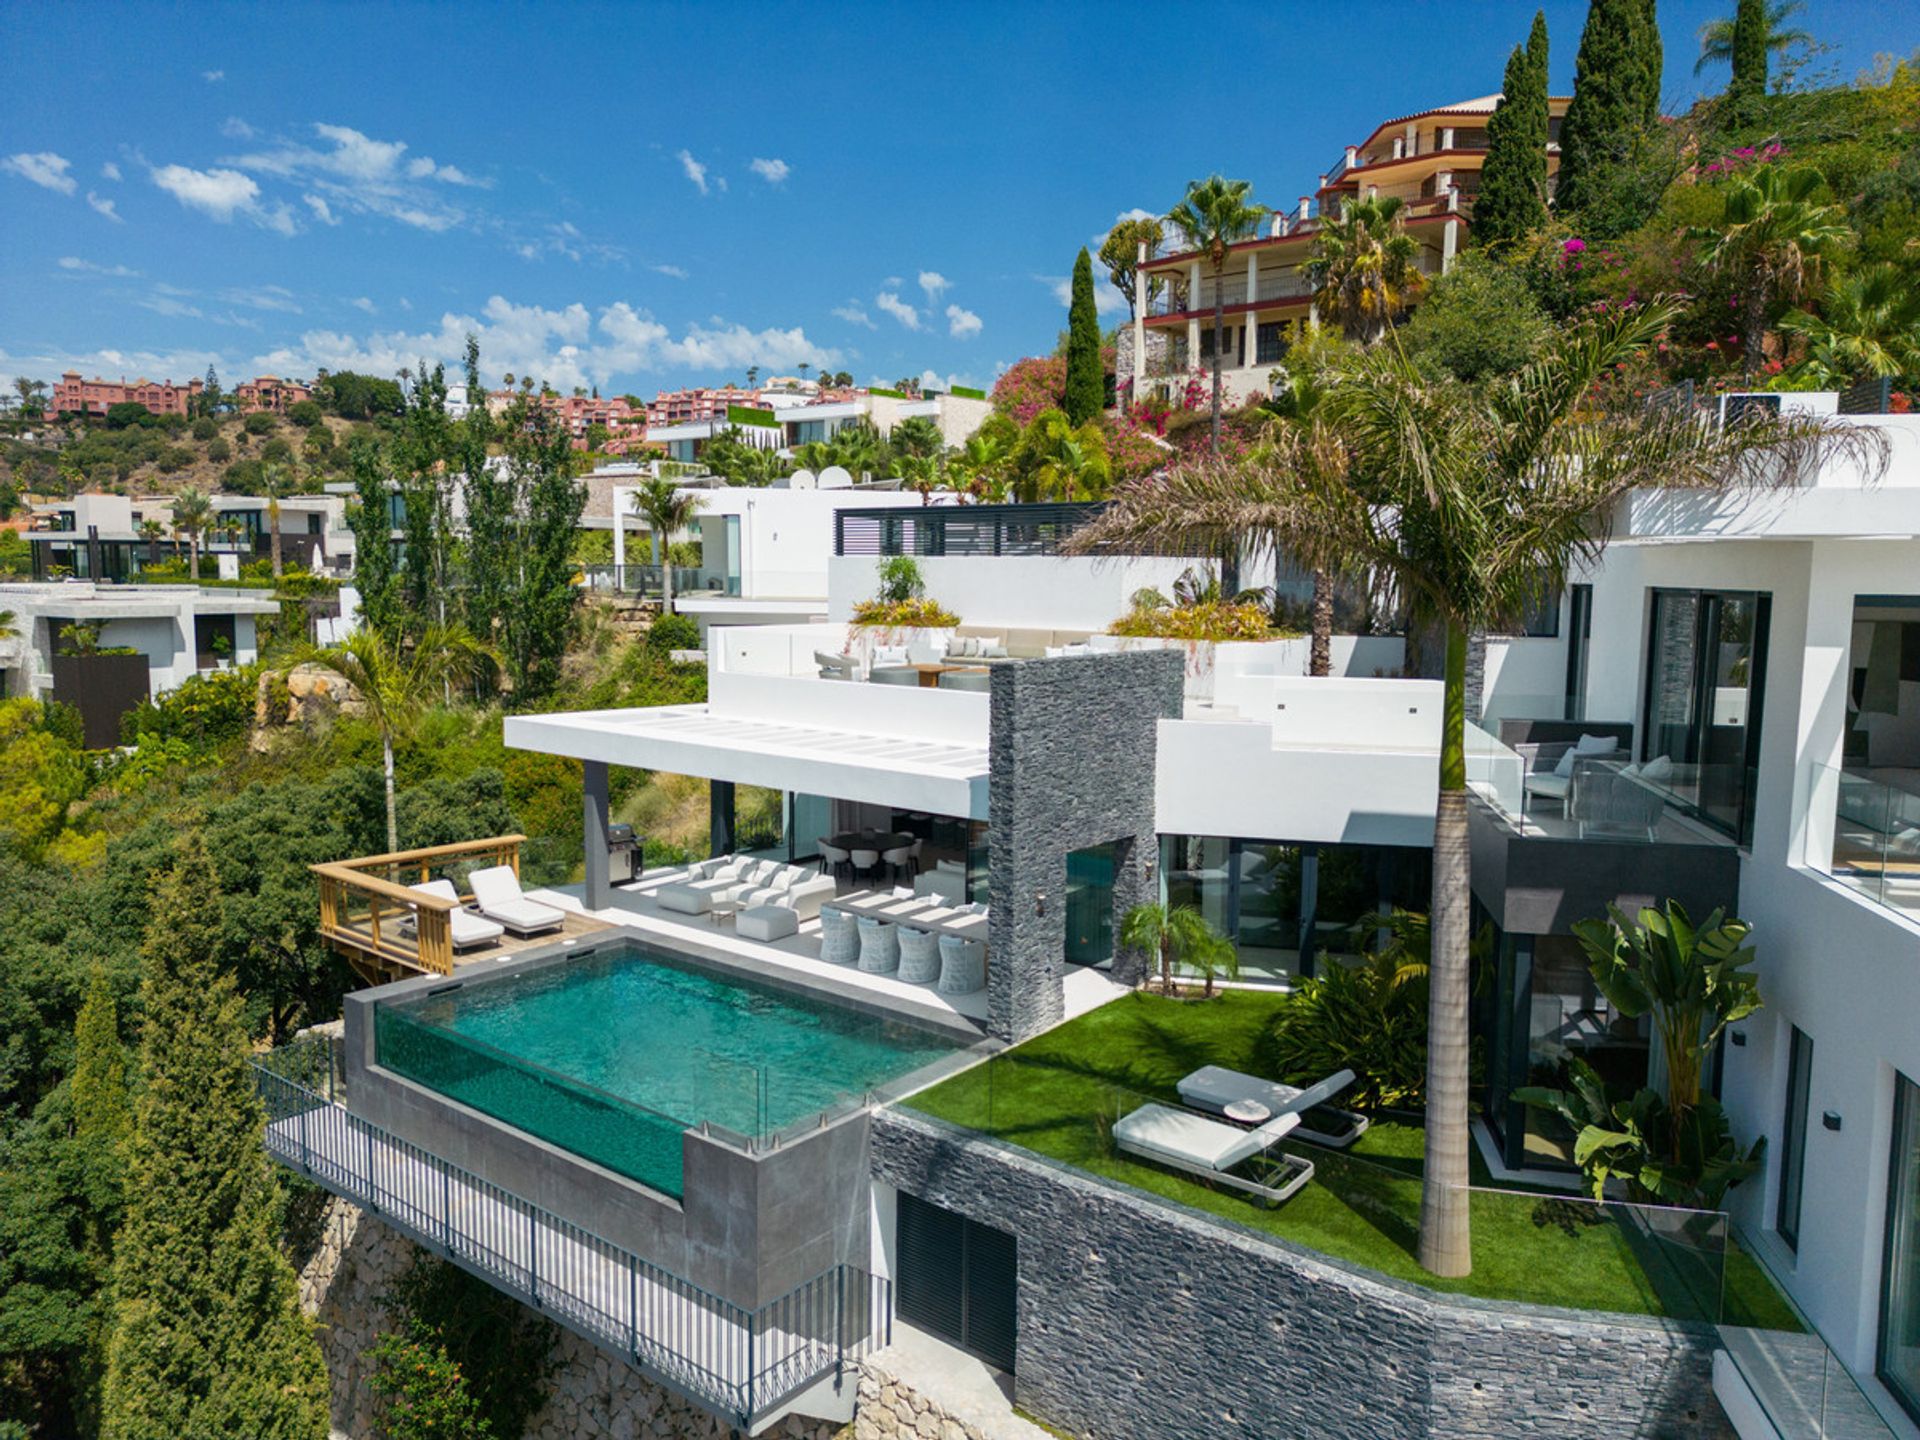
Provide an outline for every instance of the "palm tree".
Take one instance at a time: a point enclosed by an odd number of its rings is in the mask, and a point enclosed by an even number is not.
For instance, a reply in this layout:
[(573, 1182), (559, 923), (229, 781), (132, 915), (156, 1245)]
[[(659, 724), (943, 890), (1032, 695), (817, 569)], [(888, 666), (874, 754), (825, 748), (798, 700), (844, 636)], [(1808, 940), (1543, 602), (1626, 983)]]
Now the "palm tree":
[(1750, 371), (1764, 363), (1764, 342), (1768, 320), (1779, 306), (1800, 300), (1817, 282), (1829, 258), (1850, 241), (1852, 233), (1843, 208), (1814, 199), (1826, 182), (1819, 171), (1809, 166), (1764, 165), (1726, 184), (1719, 224), (1691, 229), (1692, 238), (1702, 243), (1700, 258), (1708, 269), (1731, 277), (1740, 309), (1743, 352)]
[(214, 520), (213, 506), (207, 495), (195, 488), (188, 487), (175, 496), (170, 506), (170, 517), (175, 534), (185, 535), (189, 543), (189, 580), (199, 579), (199, 552), (200, 538)]
[(1314, 241), (1314, 254), (1305, 268), (1321, 315), (1339, 322), (1347, 339), (1368, 346), (1378, 341), (1399, 314), (1418, 299), (1427, 282), (1416, 266), (1419, 245), (1405, 230), (1401, 215), (1406, 202), (1398, 196), (1375, 196), (1347, 201), (1337, 219), (1324, 219)]
[(1162, 994), (1172, 994), (1173, 964), (1190, 965), (1204, 972), (1207, 997), (1212, 995), (1216, 971), (1237, 974), (1238, 956), (1231, 943), (1217, 932), (1197, 908), (1191, 905), (1151, 902), (1133, 906), (1122, 919), (1120, 939), (1123, 946), (1159, 957)]
[(681, 490), (673, 481), (655, 478), (644, 483), (633, 494), (634, 511), (647, 523), (651, 533), (654, 559), (662, 568), (663, 591), (662, 614), (673, 613), (672, 569), (670, 547), (673, 536), (687, 527), (707, 503), (696, 493)]
[(1839, 388), (1865, 377), (1893, 377), (1920, 374), (1920, 290), (1909, 285), (1897, 267), (1882, 262), (1852, 272), (1835, 281), (1822, 299), (1818, 317), (1800, 309), (1781, 317), (1779, 329), (1804, 338), (1808, 349), (1799, 367), (1823, 388)]
[(319, 665), (347, 681), (363, 700), (382, 740), (388, 852), (398, 851), (394, 755), (396, 743), (407, 739), (420, 717), (456, 684), (473, 684), (492, 676), (501, 664), (499, 653), (456, 623), (429, 625), (409, 650), (372, 626), (362, 625), (337, 644), (324, 647), (304, 644), (295, 648), (292, 663)]
[(1244, 462), (1194, 461), (1130, 488), (1066, 547), (1079, 553), (1127, 543), (1166, 549), (1188, 536), (1235, 528), (1270, 533), (1289, 546), (1338, 548), (1355, 567), (1395, 576), (1416, 622), (1438, 625), (1446, 639), (1434, 849), (1425, 1147), (1418, 1259), (1437, 1276), (1470, 1272), (1468, 1091), (1469, 889), (1465, 739), (1467, 636), (1511, 622), (1544, 590), (1557, 594), (1571, 566), (1597, 558), (1615, 505), (1632, 489), (1798, 482), (1827, 452), (1849, 449), (1870, 473), (1885, 452), (1879, 432), (1755, 414), (1725, 426), (1703, 424), (1689, 409), (1605, 404), (1597, 387), (1661, 334), (1677, 311), (1663, 303), (1595, 317), (1556, 334), (1528, 366), (1482, 388), (1424, 376), (1396, 343), (1382, 345), (1356, 359), (1323, 403), (1351, 458), (1344, 473), (1255, 451)]
[[(1803, 8), (1802, 0), (1777, 0), (1765, 6), (1765, 31), (1764, 50), (1770, 59), (1796, 45), (1812, 43), (1810, 35), (1804, 30), (1786, 27), (1785, 21)], [(1700, 54), (1694, 67), (1694, 75), (1700, 75), (1709, 65), (1732, 64), (1734, 52), (1735, 22), (1732, 16), (1708, 22), (1699, 30)]]
[(1207, 251), (1215, 282), (1213, 325), (1211, 452), (1217, 454), (1221, 434), (1223, 322), (1223, 276), (1230, 245), (1251, 236), (1269, 209), (1250, 201), (1251, 181), (1228, 180), (1217, 174), (1189, 183), (1184, 199), (1167, 214), (1165, 224), (1183, 232), (1191, 246)]
[(294, 478), (291, 466), (276, 461), (263, 467), (261, 489), (267, 501), (267, 513), (269, 525), (272, 574), (277, 583), (281, 578), (283, 570), (280, 498), (292, 493)]
[(158, 519), (150, 517), (142, 520), (137, 529), (138, 534), (147, 542), (147, 562), (149, 566), (158, 564), (159, 558), (158, 545), (165, 532), (165, 527)]

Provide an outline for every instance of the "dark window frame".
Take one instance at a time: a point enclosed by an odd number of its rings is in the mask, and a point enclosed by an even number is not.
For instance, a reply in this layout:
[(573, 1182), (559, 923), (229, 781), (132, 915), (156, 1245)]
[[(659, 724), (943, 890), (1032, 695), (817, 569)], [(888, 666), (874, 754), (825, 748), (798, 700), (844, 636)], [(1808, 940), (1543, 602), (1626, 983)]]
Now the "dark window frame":
[(1792, 1252), (1798, 1251), (1806, 1163), (1807, 1134), (1811, 1100), (1810, 1079), (1814, 1041), (1797, 1026), (1789, 1026), (1787, 1087), (1782, 1117), (1780, 1175), (1776, 1196), (1775, 1231)]
[[(1881, 1281), (1874, 1354), (1875, 1375), (1899, 1405), (1914, 1420), (1920, 1423), (1920, 1394), (1909, 1393), (1903, 1380), (1887, 1371), (1888, 1332), (1894, 1300), (1894, 1275), (1895, 1237), (1902, 1205), (1914, 1203), (1914, 1197), (1902, 1194), (1903, 1164), (1901, 1141), (1910, 1124), (1909, 1107), (1920, 1107), (1920, 1084), (1896, 1070), (1892, 1132), (1888, 1143), (1889, 1161), (1881, 1267)], [(1915, 1285), (1920, 1286), (1920, 1264), (1916, 1264)], [(1914, 1297), (1907, 1296), (1908, 1303), (1914, 1303)]]

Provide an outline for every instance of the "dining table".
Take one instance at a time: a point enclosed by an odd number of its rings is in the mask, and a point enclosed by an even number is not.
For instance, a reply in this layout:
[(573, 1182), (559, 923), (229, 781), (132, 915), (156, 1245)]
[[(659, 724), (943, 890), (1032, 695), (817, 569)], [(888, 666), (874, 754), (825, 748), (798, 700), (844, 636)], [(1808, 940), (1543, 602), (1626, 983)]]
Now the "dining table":
[(879, 852), (910, 847), (917, 837), (906, 833), (863, 830), (843, 833), (828, 837), (828, 844), (842, 850), (869, 849)]

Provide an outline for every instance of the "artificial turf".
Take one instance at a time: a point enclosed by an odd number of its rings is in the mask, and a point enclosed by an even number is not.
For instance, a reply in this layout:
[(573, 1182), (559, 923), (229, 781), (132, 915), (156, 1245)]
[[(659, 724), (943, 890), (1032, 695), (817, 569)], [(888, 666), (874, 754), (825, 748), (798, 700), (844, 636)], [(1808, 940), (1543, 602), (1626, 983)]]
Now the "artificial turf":
[[(1253, 1044), (1278, 1001), (1271, 993), (1233, 990), (1210, 1001), (1183, 1002), (1138, 993), (1120, 998), (906, 1100), (910, 1107), (1389, 1276), (1441, 1291), (1544, 1305), (1799, 1329), (1790, 1309), (1755, 1262), (1726, 1235), (1724, 1264), (1719, 1231), (1700, 1242), (1654, 1242), (1642, 1225), (1622, 1223), (1623, 1207), (1599, 1207), (1566, 1195), (1476, 1189), (1472, 1199), (1473, 1273), (1461, 1279), (1437, 1279), (1415, 1262), (1423, 1136), (1418, 1126), (1378, 1120), (1349, 1152), (1290, 1142), (1282, 1148), (1315, 1162), (1315, 1180), (1277, 1210), (1117, 1153), (1109, 1140), (1112, 1121), (1149, 1099), (1178, 1103), (1176, 1080), (1207, 1063), (1258, 1074)], [(1476, 1153), (1472, 1162), (1475, 1187), (1493, 1183)]]

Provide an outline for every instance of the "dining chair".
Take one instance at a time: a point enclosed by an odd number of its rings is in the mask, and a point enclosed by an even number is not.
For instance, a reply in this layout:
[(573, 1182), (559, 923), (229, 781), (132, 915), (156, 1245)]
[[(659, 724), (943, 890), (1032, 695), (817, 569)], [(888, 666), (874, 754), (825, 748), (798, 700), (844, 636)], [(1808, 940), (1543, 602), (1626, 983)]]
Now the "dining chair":
[(820, 871), (833, 875), (838, 880), (842, 871), (850, 866), (851, 858), (851, 851), (833, 845), (823, 840), (817, 843), (820, 854)]
[(886, 867), (890, 878), (897, 879), (905, 872), (909, 872), (911, 856), (911, 846), (904, 846), (885, 850), (880, 856), (880, 860)]
[(871, 875), (878, 869), (880, 862), (880, 852), (874, 849), (856, 848), (850, 851), (850, 861), (855, 878), (865, 875)]

